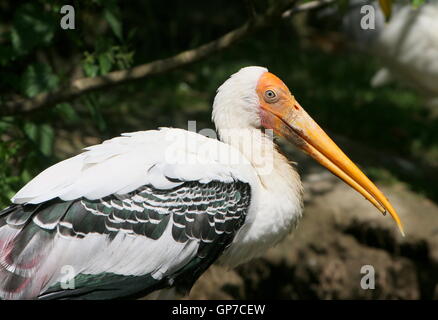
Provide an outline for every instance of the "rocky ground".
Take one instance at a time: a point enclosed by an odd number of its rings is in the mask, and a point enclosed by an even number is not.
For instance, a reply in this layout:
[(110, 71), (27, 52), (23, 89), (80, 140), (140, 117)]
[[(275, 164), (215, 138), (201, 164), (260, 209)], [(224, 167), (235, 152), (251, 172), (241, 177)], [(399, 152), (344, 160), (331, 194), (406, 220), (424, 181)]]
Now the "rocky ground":
[[(434, 202), (411, 191), (403, 183), (394, 183), (387, 186), (379, 184), (398, 212), (405, 226), (406, 237), (402, 237), (398, 231), (395, 224), (389, 216), (382, 216), (370, 203), (366, 201), (352, 189), (310, 160), (292, 151), (288, 151), (290, 158), (299, 162), (299, 167), (305, 188), (305, 206), (304, 217), (296, 230), (280, 244), (267, 252), (263, 257), (241, 266), (235, 270), (228, 270), (220, 266), (212, 266), (194, 286), (188, 299), (402, 299), (438, 299), (438, 207)], [(361, 288), (361, 268), (366, 265), (373, 266), (375, 273), (375, 288), (366, 290)], [(348, 152), (354, 160), (355, 154)]]

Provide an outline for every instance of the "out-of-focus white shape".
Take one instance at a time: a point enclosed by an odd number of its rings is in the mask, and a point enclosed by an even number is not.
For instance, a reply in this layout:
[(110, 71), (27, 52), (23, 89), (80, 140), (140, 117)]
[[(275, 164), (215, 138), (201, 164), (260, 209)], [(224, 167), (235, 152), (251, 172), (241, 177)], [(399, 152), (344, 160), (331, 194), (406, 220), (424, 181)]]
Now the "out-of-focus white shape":
[(395, 6), (393, 15), (387, 24), (385, 23), (383, 15), (376, 1), (371, 4), (375, 10), (375, 29), (364, 30), (360, 26), (360, 21), (364, 15), (360, 10), (365, 3), (364, 1), (354, 1), (349, 13), (344, 17), (343, 26), (346, 33), (352, 38), (359, 48), (379, 56), (385, 67), (378, 71), (371, 82), (374, 87), (386, 84), (393, 79), (399, 80), (417, 90), (432, 102), (438, 95), (438, 2), (426, 3), (418, 8), (414, 8), (410, 3), (400, 6)]

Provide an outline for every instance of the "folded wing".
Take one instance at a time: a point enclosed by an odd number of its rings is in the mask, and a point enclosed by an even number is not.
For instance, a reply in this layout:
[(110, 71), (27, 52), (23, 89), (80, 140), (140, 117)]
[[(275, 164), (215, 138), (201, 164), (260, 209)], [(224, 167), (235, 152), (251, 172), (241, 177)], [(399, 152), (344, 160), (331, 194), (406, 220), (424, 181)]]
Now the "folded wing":
[[(251, 200), (250, 176), (235, 165), (226, 164), (212, 152), (202, 156), (196, 146), (187, 147), (163, 136), (194, 134), (174, 129), (165, 130), (131, 134), (90, 148), (85, 152), (46, 170), (21, 190), (13, 199), (15, 204), (0, 212), (0, 297), (4, 299), (31, 298), (92, 298), (138, 297), (158, 289), (175, 286), (182, 291), (188, 291), (194, 282), (231, 242), (246, 218)], [(185, 152), (190, 161), (175, 163), (166, 158), (166, 152)], [(199, 144), (221, 144), (214, 140), (195, 135)]]

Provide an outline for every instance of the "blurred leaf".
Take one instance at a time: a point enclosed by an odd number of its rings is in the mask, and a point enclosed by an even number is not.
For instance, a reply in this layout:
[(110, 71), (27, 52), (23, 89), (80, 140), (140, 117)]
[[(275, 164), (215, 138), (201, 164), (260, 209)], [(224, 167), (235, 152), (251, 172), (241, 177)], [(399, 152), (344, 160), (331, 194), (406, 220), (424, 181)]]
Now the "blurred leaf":
[(84, 53), (85, 57), (82, 63), (85, 74), (89, 77), (106, 74), (115, 68), (124, 69), (131, 67), (133, 62), (134, 51), (128, 51), (128, 47), (126, 46), (113, 45), (112, 41), (108, 39), (101, 39), (95, 43), (95, 51), (92, 53), (86, 52)]
[(90, 112), (94, 122), (95, 122), (99, 130), (102, 131), (106, 130), (107, 126), (101, 112), (101, 109), (98, 103), (96, 94), (92, 93), (91, 93), (84, 97), (85, 104), (88, 109)]
[(46, 156), (51, 156), (52, 154), (52, 150), (54, 139), (54, 132), (53, 128), (49, 125), (47, 124), (43, 124), (40, 128), (40, 151)]
[(414, 8), (418, 8), (419, 7), (423, 4), (424, 4), (425, 0), (412, 0), (412, 4)]
[(21, 171), (21, 179), (24, 181), (30, 181), (32, 177), (32, 175), (28, 169), (26, 167), (25, 169)]
[(116, 63), (118, 68), (122, 69), (126, 69), (132, 66), (133, 65), (134, 57), (134, 51), (127, 51), (127, 48), (123, 48), (117, 47), (114, 54), (115, 63)]
[(33, 97), (40, 93), (53, 90), (58, 86), (59, 80), (58, 76), (52, 73), (52, 70), (50, 66), (46, 64), (38, 64), (29, 65), (23, 75), (21, 79), (21, 91), (28, 97)]
[(107, 53), (100, 54), (98, 58), (99, 62), (100, 72), (102, 75), (107, 74), (111, 69), (112, 68), (111, 53), (107, 52)]
[(111, 28), (114, 33), (119, 40), (123, 40), (122, 31), (122, 24), (119, 18), (118, 10), (116, 6), (110, 6), (104, 9), (104, 16)]
[(99, 67), (96, 65), (88, 63), (86, 63), (83, 65), (84, 71), (87, 77), (93, 77), (97, 75), (99, 70)]
[(99, 71), (99, 67), (96, 64), (94, 55), (87, 52), (85, 52), (84, 55), (85, 55), (85, 59), (83, 60), (82, 65), (84, 72), (87, 77), (93, 77), (97, 75)]
[(67, 122), (68, 122), (72, 123), (80, 120), (80, 118), (76, 111), (72, 106), (70, 103), (62, 103), (57, 105), (54, 109), (61, 117), (61, 118)]
[(43, 155), (48, 157), (52, 155), (52, 150), (54, 139), (54, 133), (53, 129), (50, 125), (46, 124), (38, 125), (34, 123), (26, 122), (23, 129), (27, 137), (36, 145), (38, 149)]
[(2, 117), (4, 118), (0, 118), (0, 133), (1, 133), (9, 128), (13, 127), (15, 125), (13, 121), (8, 121), (12, 119), (9, 117)]
[(37, 125), (34, 123), (26, 123), (23, 129), (26, 135), (30, 140), (35, 141), (36, 141), (37, 133)]
[(33, 3), (26, 3), (18, 8), (14, 16), (13, 25), (11, 31), (12, 46), (17, 53), (22, 55), (27, 53), (35, 47), (42, 44), (48, 44), (53, 38), (56, 24), (52, 15), (42, 9)]

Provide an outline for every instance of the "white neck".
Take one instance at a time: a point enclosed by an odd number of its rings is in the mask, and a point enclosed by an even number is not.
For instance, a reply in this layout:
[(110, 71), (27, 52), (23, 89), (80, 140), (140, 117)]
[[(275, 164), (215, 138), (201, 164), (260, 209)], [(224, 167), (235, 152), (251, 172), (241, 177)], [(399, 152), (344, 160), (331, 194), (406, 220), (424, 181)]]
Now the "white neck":
[(246, 228), (237, 235), (233, 244), (224, 257), (224, 262), (229, 265), (234, 266), (262, 254), (270, 247), (285, 237), (291, 230), (301, 216), (302, 210), (302, 185), (298, 174), (283, 155), (278, 151), (276, 145), (270, 136), (255, 128), (247, 128), (234, 131), (219, 129), (220, 140), (236, 148), (249, 160), (260, 182), (257, 186), (252, 185), (252, 212), (248, 213)]
[(251, 182), (251, 202), (246, 218), (245, 223), (236, 235), (232, 243), (220, 260), (231, 266), (235, 266), (252, 258), (261, 255), (266, 250), (285, 237), (296, 223), (302, 212), (302, 186), (298, 175), (288, 161), (278, 150), (270, 135), (263, 133), (259, 127), (261, 123), (259, 111), (260, 102), (256, 90), (259, 79), (268, 70), (260, 67), (247, 67), (232, 75), (218, 90), (213, 105), (212, 118), (218, 131), (221, 141), (234, 147), (249, 161), (258, 181)]
[(301, 184), (299, 176), (289, 162), (287, 158), (278, 151), (278, 147), (273, 140), (273, 134), (270, 132), (263, 132), (259, 129), (254, 128), (240, 129), (218, 129), (219, 136), (221, 141), (230, 145), (239, 150), (250, 162), (260, 180), (262, 186), (272, 192), (286, 185), (286, 190), (291, 188), (295, 189), (297, 184), (301, 190)]

